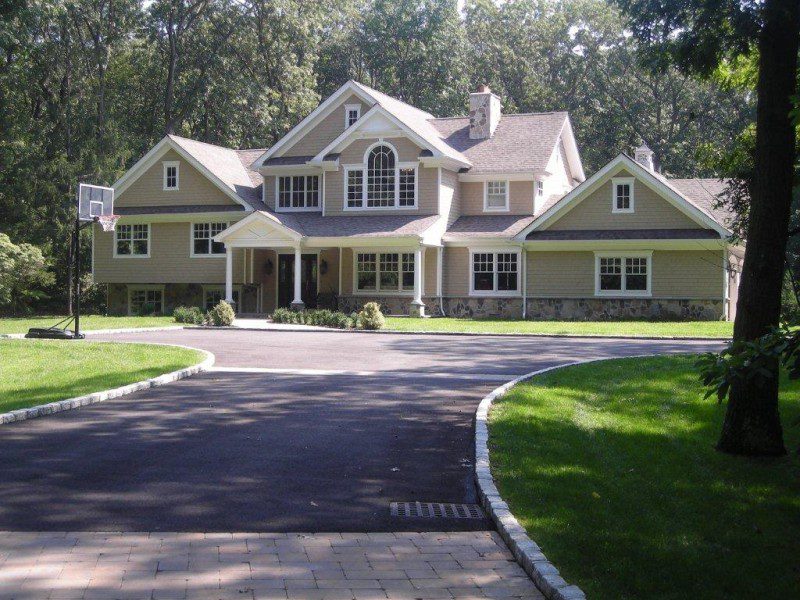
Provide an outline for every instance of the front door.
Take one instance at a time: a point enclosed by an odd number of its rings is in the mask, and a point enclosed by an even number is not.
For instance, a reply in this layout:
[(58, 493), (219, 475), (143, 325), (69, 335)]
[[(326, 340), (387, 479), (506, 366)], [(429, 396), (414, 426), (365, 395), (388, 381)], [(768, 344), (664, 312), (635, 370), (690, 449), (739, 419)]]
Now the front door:
[[(315, 308), (317, 303), (317, 254), (304, 254), (301, 258), (301, 297), (307, 308)], [(289, 308), (294, 295), (294, 254), (280, 254), (278, 264), (278, 307)]]

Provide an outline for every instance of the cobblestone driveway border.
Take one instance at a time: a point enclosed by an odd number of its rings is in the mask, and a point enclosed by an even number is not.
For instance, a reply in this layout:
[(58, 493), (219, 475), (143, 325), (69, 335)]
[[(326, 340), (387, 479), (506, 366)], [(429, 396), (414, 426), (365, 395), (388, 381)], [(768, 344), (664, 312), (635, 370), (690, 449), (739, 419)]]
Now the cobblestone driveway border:
[[(204, 360), (197, 364), (152, 378), (118, 387), (81, 396), (26, 408), (19, 409), (0, 414), (0, 425), (36, 418), (101, 402), (139, 391), (159, 386), (186, 378), (210, 368), (215, 363), (215, 356), (208, 351), (183, 345), (171, 344), (153, 344), (183, 348), (200, 352), (205, 356)], [(138, 342), (119, 342), (133, 344)]]

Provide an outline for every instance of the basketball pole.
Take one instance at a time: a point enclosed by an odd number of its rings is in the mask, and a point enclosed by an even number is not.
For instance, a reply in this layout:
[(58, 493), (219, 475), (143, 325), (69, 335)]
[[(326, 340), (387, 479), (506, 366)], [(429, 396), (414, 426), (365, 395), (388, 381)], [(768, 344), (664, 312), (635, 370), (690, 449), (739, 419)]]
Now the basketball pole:
[(74, 323), (74, 339), (84, 339), (85, 335), (80, 332), (81, 293), (81, 286), (80, 284), (81, 272), (80, 232), (84, 227), (95, 224), (95, 220), (82, 223), (78, 214), (75, 221), (74, 240), (74, 250), (73, 254), (75, 258), (74, 275), (75, 279), (73, 285), (74, 295), (73, 309)]

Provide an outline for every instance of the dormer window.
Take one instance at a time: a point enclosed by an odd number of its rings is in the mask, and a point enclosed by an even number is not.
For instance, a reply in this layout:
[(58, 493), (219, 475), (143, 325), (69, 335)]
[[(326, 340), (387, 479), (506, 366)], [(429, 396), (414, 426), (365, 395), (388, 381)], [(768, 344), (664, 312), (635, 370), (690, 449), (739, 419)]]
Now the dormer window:
[(612, 213), (634, 213), (634, 178), (614, 178), (612, 181)]
[(508, 181), (502, 180), (490, 181), (485, 182), (484, 195), (484, 211), (506, 211), (509, 209), (508, 196)]
[(179, 162), (175, 161), (163, 162), (163, 190), (179, 190)]
[(360, 105), (356, 104), (357, 105), (345, 105), (345, 128), (348, 128), (357, 122), (360, 117)]

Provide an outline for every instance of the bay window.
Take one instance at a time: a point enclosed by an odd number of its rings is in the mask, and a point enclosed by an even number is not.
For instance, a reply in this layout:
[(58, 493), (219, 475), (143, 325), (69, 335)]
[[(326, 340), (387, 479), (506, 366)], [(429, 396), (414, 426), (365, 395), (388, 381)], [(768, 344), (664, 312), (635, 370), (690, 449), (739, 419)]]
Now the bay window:
[(414, 271), (415, 257), (413, 252), (395, 252), (367, 253), (358, 252), (355, 258), (356, 276), (355, 280), (356, 291), (361, 292), (372, 291), (384, 293), (394, 293), (414, 290)]
[(651, 292), (651, 253), (633, 255), (601, 253), (596, 255), (595, 278), (595, 295), (618, 295), (649, 296)]
[(516, 252), (494, 251), (476, 251), (471, 254), (471, 293), (477, 295), (514, 295), (520, 292), (520, 254)]

